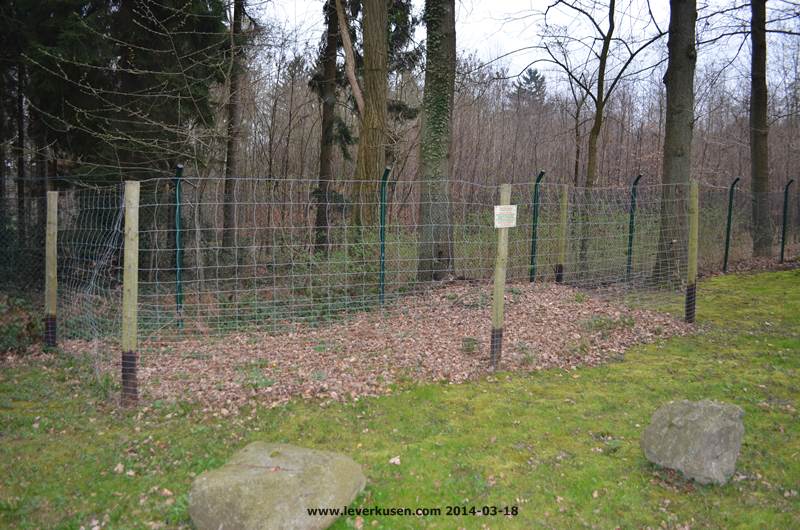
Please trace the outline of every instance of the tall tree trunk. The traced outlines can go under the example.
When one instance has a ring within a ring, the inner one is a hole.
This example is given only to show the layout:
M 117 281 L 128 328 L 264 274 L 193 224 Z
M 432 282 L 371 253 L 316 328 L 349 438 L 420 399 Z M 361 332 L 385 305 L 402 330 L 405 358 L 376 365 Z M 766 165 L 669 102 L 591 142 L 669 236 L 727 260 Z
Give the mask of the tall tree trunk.
M 242 20 L 244 12 L 244 0 L 234 0 L 230 40 L 229 92 L 227 106 L 227 134 L 226 157 L 223 208 L 223 224 L 222 245 L 223 249 L 232 249 L 235 243 L 236 229 L 235 180 L 238 176 L 237 171 L 237 165 L 240 129 L 240 73 L 241 49 L 238 42 L 242 29 Z
M 597 159 L 598 151 L 597 146 L 603 123 L 606 98 L 606 72 L 610 47 L 616 27 L 615 18 L 616 0 L 610 0 L 608 10 L 608 31 L 604 34 L 599 57 L 595 102 L 595 112 L 592 127 L 589 134 L 587 152 L 587 168 L 586 189 L 594 186 L 597 175 Z
M 292 134 L 294 127 L 294 103 L 297 69 L 294 61 L 290 64 L 288 82 L 289 80 L 289 95 L 287 103 L 287 120 L 284 156 L 282 167 L 282 174 L 284 178 L 288 178 L 290 174 L 291 142 Z
M 591 128 L 589 132 L 587 150 L 587 165 L 586 188 L 593 188 L 597 178 L 598 156 L 598 142 L 603 123 L 603 117 L 604 105 L 598 102 Z
M 328 241 L 328 215 L 330 182 L 332 175 L 333 134 L 335 115 L 336 89 L 336 63 L 338 43 L 338 27 L 334 0 L 328 0 L 325 5 L 326 37 L 325 45 L 322 54 L 322 79 L 320 85 L 320 96 L 322 104 L 321 131 L 317 196 L 317 203 L 315 223 L 315 250 L 319 252 L 327 250 Z
M 5 228 L 6 200 L 6 145 L 5 141 L 6 137 L 6 124 L 5 107 L 3 103 L 5 102 L 5 65 L 0 65 L 0 229 Z
M 270 112 L 270 117 L 268 129 L 267 149 L 268 153 L 267 166 L 267 175 L 269 180 L 273 182 L 273 190 L 275 180 L 274 169 L 277 139 L 276 141 L 277 129 L 277 116 L 278 104 L 281 99 L 277 87 L 280 83 L 283 70 L 283 60 L 279 60 L 277 64 L 275 75 L 276 89 L 272 96 Z
M 695 26 L 697 17 L 696 0 L 670 0 L 670 16 L 668 50 L 668 64 L 664 82 L 666 86 L 666 116 L 662 170 L 662 191 L 658 248 L 652 279 L 659 284 L 674 284 L 680 282 L 686 254 L 681 251 L 686 242 L 687 191 L 691 168 L 691 154 L 694 119 L 694 78 L 696 61 Z
M 43 237 L 45 232 L 46 210 L 47 170 L 47 132 L 42 126 L 37 134 L 35 134 L 36 142 L 35 160 L 36 166 L 35 184 L 32 185 L 32 191 L 30 194 L 33 198 L 36 210 L 36 232 Z M 34 113 L 31 113 L 31 121 L 41 118 Z
M 361 88 L 356 77 L 355 62 L 355 54 L 343 5 L 342 0 L 335 0 L 335 6 L 340 33 L 345 56 L 345 72 L 349 82 L 359 115 L 363 117 L 365 105 Z
M 587 209 L 593 202 L 592 193 L 597 177 L 598 142 L 603 125 L 606 100 L 606 90 L 605 86 L 607 65 L 610 47 L 615 31 L 615 14 L 616 4 L 615 0 L 610 0 L 608 10 L 608 31 L 604 34 L 599 57 L 595 103 L 595 114 L 588 138 L 587 153 L 587 170 L 583 204 L 579 210 L 581 214 L 580 224 L 581 228 L 579 259 L 579 270 L 585 274 L 589 273 L 588 256 L 588 245 L 590 237 L 589 226 L 590 221 Z
M 419 281 L 440 280 L 453 271 L 452 224 L 449 193 L 449 164 L 451 140 L 456 58 L 455 8 L 454 0 L 426 0 L 425 11 L 425 21 L 427 29 L 427 47 L 423 109 L 419 150 L 421 190 L 419 212 L 420 221 L 418 275 Z
M 376 217 L 377 203 L 376 184 L 382 173 L 385 165 L 386 129 L 388 89 L 388 6 L 386 0 L 364 0 L 363 5 L 364 63 L 363 77 L 364 81 L 364 107 L 359 134 L 358 156 L 355 175 L 356 183 L 354 222 L 357 226 L 372 225 Z
M 576 112 L 574 116 L 574 120 L 573 129 L 575 145 L 573 167 L 573 186 L 578 187 L 580 180 L 580 169 L 581 147 L 581 138 L 580 123 L 582 102 L 576 109 Z
M 770 220 L 768 141 L 768 132 L 767 111 L 768 99 L 766 69 L 767 54 L 766 41 L 766 0 L 751 0 L 751 23 L 752 60 L 751 67 L 750 122 L 751 178 L 751 187 L 753 195 L 753 256 L 764 257 L 771 256 L 773 235 Z
M 18 234 L 20 247 L 26 244 L 27 236 L 27 225 L 25 179 L 25 126 L 24 103 L 24 88 L 25 68 L 21 58 L 17 63 L 17 84 L 16 88 L 17 118 L 17 133 L 16 142 L 17 164 L 17 212 Z

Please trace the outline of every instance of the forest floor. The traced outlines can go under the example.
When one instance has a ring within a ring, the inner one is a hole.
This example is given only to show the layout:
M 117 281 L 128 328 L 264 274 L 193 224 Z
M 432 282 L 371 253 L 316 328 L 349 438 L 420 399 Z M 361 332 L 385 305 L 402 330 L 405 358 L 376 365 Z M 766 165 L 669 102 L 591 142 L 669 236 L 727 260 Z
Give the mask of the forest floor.
M 221 465 L 236 449 L 253 440 L 283 442 L 347 453 L 363 466 L 369 485 L 352 506 L 412 507 L 480 506 L 517 507 L 518 515 L 340 518 L 335 528 L 530 528 L 535 527 L 800 528 L 800 270 L 778 272 L 714 277 L 699 284 L 697 332 L 679 334 L 647 344 L 623 344 L 624 357 L 611 351 L 593 366 L 560 363 L 527 373 L 516 372 L 508 345 L 502 372 L 469 374 L 464 384 L 418 383 L 399 378 L 386 385 L 391 394 L 338 401 L 330 397 L 261 403 L 252 398 L 229 408 L 162 399 L 152 400 L 137 410 L 121 409 L 115 405 L 116 387 L 94 377 L 91 363 L 67 354 L 6 359 L 0 367 L 0 526 L 16 528 L 188 528 L 187 494 L 193 478 L 201 471 Z M 654 410 L 667 401 L 681 399 L 722 399 L 745 409 L 745 438 L 734 479 L 724 487 L 700 486 L 652 466 L 643 457 L 638 441 Z M 458 332 L 443 343 L 462 351 L 462 338 L 474 332 Z M 485 341 L 480 340 L 475 357 L 479 366 L 485 364 Z M 604 304 L 572 293 L 576 305 Z M 511 339 L 513 324 L 509 315 L 507 345 L 528 338 Z M 328 351 L 328 336 L 322 340 L 314 354 Z M 565 319 L 582 322 L 571 305 Z M 640 323 L 635 314 L 632 325 L 615 326 L 631 331 Z M 626 315 L 610 306 L 615 322 Z M 476 339 L 485 336 L 485 322 L 480 322 Z M 552 351 L 563 352 L 569 337 Z
M 356 312 L 334 323 L 320 326 L 294 325 L 292 332 L 277 334 L 244 332 L 213 336 L 194 335 L 190 338 L 170 338 L 160 341 L 144 341 L 140 346 L 141 367 L 139 376 L 144 402 L 163 400 L 186 400 L 229 411 L 246 403 L 276 406 L 296 397 L 326 401 L 340 401 L 390 393 L 395 384 L 413 382 L 460 383 L 488 375 L 492 296 L 490 285 L 461 283 L 442 286 L 424 294 L 404 296 L 387 311 Z M 524 371 L 596 365 L 619 357 L 631 346 L 686 333 L 692 329 L 673 316 L 644 309 L 631 309 L 563 285 L 527 283 L 507 286 L 505 298 L 506 316 L 501 370 Z M 64 342 L 62 351 L 78 356 L 95 351 L 98 368 L 115 386 L 119 377 L 118 346 L 73 340 Z

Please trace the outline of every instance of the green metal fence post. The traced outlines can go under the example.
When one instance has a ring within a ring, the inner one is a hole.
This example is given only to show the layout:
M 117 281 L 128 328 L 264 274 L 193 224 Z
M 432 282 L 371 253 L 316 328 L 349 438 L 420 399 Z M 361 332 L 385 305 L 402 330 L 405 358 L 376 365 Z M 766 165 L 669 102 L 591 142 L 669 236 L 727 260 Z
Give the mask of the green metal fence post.
M 179 328 L 183 328 L 183 320 L 182 316 L 183 302 L 182 275 L 183 260 L 182 237 L 181 211 L 182 191 L 182 181 L 183 165 L 176 165 L 175 182 L 175 258 L 176 280 L 176 308 L 177 324 Z
M 627 256 L 626 277 L 626 282 L 630 281 L 632 275 L 633 255 L 633 247 L 635 231 L 635 219 L 637 204 L 637 187 L 642 176 L 640 173 L 635 179 L 632 185 L 630 195 L 630 208 L 628 234 Z
M 387 184 L 391 169 L 388 165 L 384 171 L 381 181 L 380 188 L 380 231 L 379 235 L 380 239 L 380 259 L 379 282 L 379 301 L 382 306 L 385 300 L 385 251 L 387 204 Z
M 723 273 L 728 273 L 729 253 L 732 228 L 732 216 L 734 195 L 736 184 L 740 181 L 740 177 L 736 177 L 731 184 L 729 190 L 726 231 L 724 252 Z
M 540 203 L 540 184 L 545 175 L 545 171 L 541 170 L 535 181 L 535 183 L 532 204 L 531 239 L 530 264 L 529 273 L 529 280 L 532 284 L 535 281 L 537 265 L 537 232 Z
M 555 283 L 563 283 L 564 279 L 564 268 L 566 263 L 569 244 L 569 184 L 562 184 L 560 194 L 559 222 L 557 250 L 557 261 L 554 268 Z
M 784 263 L 784 258 L 786 238 L 788 215 L 788 211 L 789 189 L 791 185 L 794 181 L 794 179 L 790 179 L 786 185 L 784 191 L 784 199 L 782 221 L 782 232 L 780 254 L 780 263 Z

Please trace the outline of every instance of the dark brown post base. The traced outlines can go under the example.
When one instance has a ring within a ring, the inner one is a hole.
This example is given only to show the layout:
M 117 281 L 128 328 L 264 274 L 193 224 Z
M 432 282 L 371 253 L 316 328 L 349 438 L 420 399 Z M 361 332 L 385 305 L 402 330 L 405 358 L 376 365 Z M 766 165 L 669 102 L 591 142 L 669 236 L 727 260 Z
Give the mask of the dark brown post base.
M 490 352 L 490 365 L 492 369 L 496 369 L 499 363 L 499 360 L 501 356 L 502 350 L 503 329 L 491 329 Z
M 55 348 L 57 345 L 57 317 L 54 315 L 46 315 L 43 320 L 44 322 L 44 333 L 43 340 L 45 348 Z
M 564 268 L 563 264 L 559 264 L 555 265 L 555 279 L 556 283 L 563 283 L 563 276 Z
M 685 322 L 690 323 L 695 323 L 696 305 L 696 282 L 687 286 L 685 304 Z
M 137 362 L 138 356 L 136 352 L 123 352 L 122 357 L 122 402 L 124 406 L 132 406 L 137 404 L 138 400 Z

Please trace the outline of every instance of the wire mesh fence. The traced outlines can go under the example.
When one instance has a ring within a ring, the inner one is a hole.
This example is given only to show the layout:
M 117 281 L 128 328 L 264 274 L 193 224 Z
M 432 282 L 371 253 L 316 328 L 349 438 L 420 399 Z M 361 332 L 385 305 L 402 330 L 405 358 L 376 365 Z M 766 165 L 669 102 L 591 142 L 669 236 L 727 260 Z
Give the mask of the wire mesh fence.
M 454 180 L 447 184 L 448 202 L 427 199 L 422 182 L 388 180 L 384 186 L 339 180 L 321 195 L 316 180 L 240 178 L 230 181 L 185 177 L 142 181 L 139 208 L 138 330 L 145 387 L 156 393 L 168 383 L 198 392 L 210 384 L 195 375 L 213 371 L 217 389 L 275 390 L 293 363 L 295 381 L 282 390 L 311 385 L 334 392 L 331 372 L 339 373 L 339 381 L 352 379 L 353 367 L 338 366 L 342 359 L 361 359 L 360 371 L 380 380 L 394 370 L 439 374 L 453 350 L 448 379 L 463 379 L 486 366 L 479 353 L 487 349 L 497 237 L 492 211 L 499 198 L 499 186 Z M 688 187 L 639 182 L 634 188 L 573 188 L 546 180 L 513 184 L 511 204 L 517 205 L 517 226 L 510 229 L 507 273 L 508 363 L 540 367 L 570 359 L 594 359 L 598 348 L 607 354 L 674 324 L 678 319 L 634 311 L 679 306 L 686 288 Z M 123 284 L 124 185 L 73 188 L 60 193 L 58 226 L 59 332 L 72 350 L 93 353 L 98 372 L 117 373 Z M 752 194 L 744 190 L 700 186 L 699 266 L 702 273 L 722 270 L 726 235 L 730 231 L 730 267 L 752 259 Z M 42 277 L 42 241 L 30 235 L 42 232 L 44 210 L 31 199 L 24 246 L 15 208 L 5 208 L 2 236 L 14 251 L 3 258 L 4 282 L 24 283 L 25 275 Z M 767 194 L 774 256 L 783 241 L 783 206 L 787 204 L 786 256 L 797 255 L 800 212 L 799 195 Z M 182 360 L 167 370 L 166 358 Z M 435 227 L 420 220 L 438 218 Z M 733 198 L 728 229 L 729 195 Z
M 25 197 L 19 202 L 16 194 L 0 198 L 0 280 L 0 291 L 16 291 L 25 290 L 34 292 L 42 288 L 44 276 L 44 244 L 45 202 L 44 197 Z
M 139 329 L 142 339 L 158 337 L 163 340 L 195 332 L 218 334 L 248 328 L 277 332 L 289 330 L 292 323 L 316 324 L 379 307 L 382 293 L 386 307 L 431 288 L 431 282 L 420 281 L 419 248 L 426 243 L 452 255 L 435 285 L 460 282 L 487 282 L 493 275 L 496 239 L 492 209 L 497 200 L 497 187 L 455 182 L 451 204 L 422 204 L 418 182 L 395 183 L 389 201 L 383 239 L 381 243 L 377 200 L 358 205 L 365 214 L 361 224 L 351 222 L 352 203 L 343 202 L 327 206 L 326 244 L 321 249 L 316 242 L 314 183 L 304 180 L 284 180 L 278 183 L 260 179 L 237 179 L 234 186 L 235 220 L 229 245 L 223 244 L 223 181 L 200 181 L 180 198 L 181 216 L 178 222 L 173 180 L 144 181 L 140 209 Z M 536 280 L 542 282 L 553 281 L 560 266 L 563 284 L 590 289 L 611 288 L 627 292 L 665 286 L 680 290 L 686 241 L 670 241 L 669 258 L 656 256 L 661 225 L 679 226 L 685 216 L 685 197 L 673 199 L 666 214 L 662 214 L 661 186 L 643 186 L 639 191 L 634 237 L 628 250 L 630 216 L 629 191 L 616 189 L 567 189 L 566 217 L 562 216 L 562 185 L 541 185 L 536 234 Z M 88 330 L 115 329 L 121 282 L 122 230 L 121 186 L 92 190 L 76 190 L 62 201 L 59 253 L 64 287 L 62 298 L 80 307 L 67 312 L 95 320 Z M 531 185 L 515 184 L 512 202 L 519 205 L 517 227 L 511 231 L 508 276 L 511 283 L 528 281 L 531 270 L 532 223 Z M 450 209 L 450 220 L 446 228 L 447 240 L 424 241 L 418 212 L 423 207 Z M 657 259 L 671 259 L 660 268 L 670 281 L 654 280 Z M 93 312 L 82 308 L 80 300 L 105 299 Z M 632 256 L 630 272 L 627 268 L 629 252 Z

